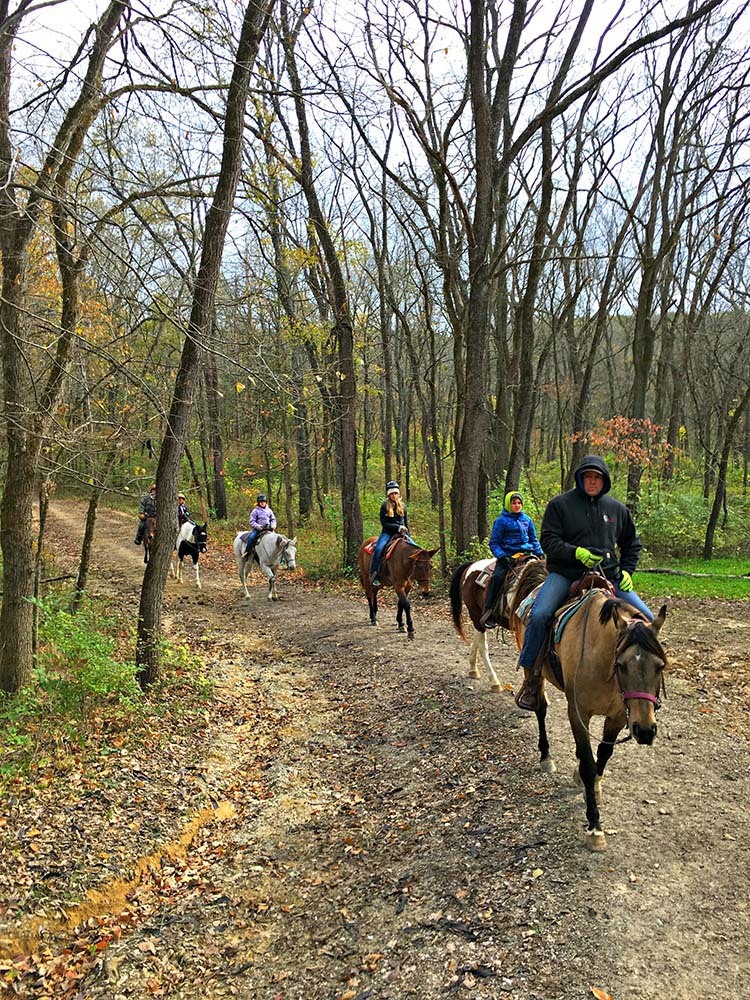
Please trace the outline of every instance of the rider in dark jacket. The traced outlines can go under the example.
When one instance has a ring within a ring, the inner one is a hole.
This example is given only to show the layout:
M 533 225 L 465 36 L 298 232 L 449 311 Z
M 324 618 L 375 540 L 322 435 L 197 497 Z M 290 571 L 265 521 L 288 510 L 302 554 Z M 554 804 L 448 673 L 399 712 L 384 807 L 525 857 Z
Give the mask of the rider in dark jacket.
M 399 483 L 390 480 L 386 486 L 386 499 L 381 506 L 380 515 L 382 530 L 375 544 L 370 567 L 370 575 L 373 586 L 381 586 L 377 575 L 383 553 L 390 539 L 398 534 L 409 540 L 408 514 L 400 495 Z
M 624 504 L 608 495 L 612 483 L 607 464 L 598 456 L 589 455 L 582 460 L 575 473 L 575 487 L 551 500 L 546 509 L 541 526 L 541 544 L 547 558 L 548 575 L 534 602 L 526 628 L 518 665 L 531 672 L 515 700 L 524 709 L 535 710 L 538 702 L 541 667 L 537 662 L 547 631 L 558 608 L 565 602 L 571 582 L 582 576 L 586 571 L 600 565 L 604 573 L 614 586 L 616 595 L 640 612 L 651 622 L 653 615 L 633 589 L 632 574 L 637 566 L 642 547 L 630 513 Z
M 142 543 L 148 517 L 157 517 L 156 488 L 156 483 L 151 485 L 149 492 L 143 495 L 140 502 L 138 515 L 139 521 L 136 535 L 134 540 L 134 544 L 139 545 Z

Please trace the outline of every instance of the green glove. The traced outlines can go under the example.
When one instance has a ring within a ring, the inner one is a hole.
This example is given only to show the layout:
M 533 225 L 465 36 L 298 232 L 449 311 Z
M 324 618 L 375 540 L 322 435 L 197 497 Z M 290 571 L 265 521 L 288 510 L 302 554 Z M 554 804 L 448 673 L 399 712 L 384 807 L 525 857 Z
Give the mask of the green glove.
M 622 571 L 621 576 L 619 587 L 621 591 L 625 592 L 633 590 L 633 583 L 632 579 L 631 574 L 626 571 Z
M 601 562 L 601 557 L 596 555 L 587 549 L 582 547 L 577 547 L 575 551 L 576 559 L 584 565 L 589 570 Z

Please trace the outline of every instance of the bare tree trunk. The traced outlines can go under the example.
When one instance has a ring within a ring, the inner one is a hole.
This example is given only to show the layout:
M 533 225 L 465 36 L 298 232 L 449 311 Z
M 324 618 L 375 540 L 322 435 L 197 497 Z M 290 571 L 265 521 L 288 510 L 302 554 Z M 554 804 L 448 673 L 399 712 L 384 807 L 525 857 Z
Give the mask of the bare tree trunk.
M 226 104 L 222 159 L 215 195 L 206 219 L 200 266 L 196 280 L 188 329 L 175 382 L 175 388 L 157 470 L 157 495 L 162 513 L 157 522 L 154 548 L 145 572 L 140 601 L 136 650 L 137 679 L 144 689 L 159 678 L 162 598 L 177 527 L 177 479 L 198 373 L 211 327 L 215 292 L 219 277 L 225 239 L 241 171 L 244 136 L 244 118 L 252 68 L 274 6 L 274 0 L 249 0 L 245 12 Z
M 208 416 L 210 447 L 213 476 L 214 510 L 217 519 L 224 521 L 227 517 L 227 504 L 224 471 L 224 453 L 218 405 L 219 395 L 217 365 L 215 355 L 209 351 L 206 355 L 204 371 L 206 402 Z
M 3 358 L 3 391 L 7 446 L 7 469 L 0 515 L 0 543 L 3 555 L 3 599 L 0 614 L 0 688 L 15 693 L 29 678 L 33 663 L 33 610 L 29 600 L 34 588 L 34 537 L 32 511 L 40 448 L 67 377 L 78 320 L 78 280 L 83 262 L 72 257 L 73 236 L 68 232 L 65 199 L 74 166 L 78 160 L 85 137 L 101 104 L 103 67 L 119 23 L 129 5 L 128 0 L 113 0 L 103 13 L 91 35 L 91 52 L 78 99 L 68 109 L 36 178 L 29 172 L 19 187 L 16 178 L 19 163 L 10 130 L 10 108 L 12 53 L 15 35 L 29 4 L 21 5 L 13 18 L 7 16 L 7 3 L 0 21 L 0 177 L 0 244 L 2 279 L 0 302 L 0 342 Z M 36 373 L 29 370 L 22 322 L 27 310 L 29 249 L 41 214 L 48 209 L 52 200 L 56 245 L 63 289 L 59 334 L 46 383 L 34 386 Z

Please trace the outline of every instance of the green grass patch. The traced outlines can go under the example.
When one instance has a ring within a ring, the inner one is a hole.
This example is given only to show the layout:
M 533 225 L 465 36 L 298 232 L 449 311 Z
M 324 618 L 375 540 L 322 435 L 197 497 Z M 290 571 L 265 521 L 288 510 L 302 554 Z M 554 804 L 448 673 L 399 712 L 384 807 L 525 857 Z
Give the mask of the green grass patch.
M 135 680 L 135 665 L 131 658 L 135 643 L 131 619 L 110 606 L 85 602 L 77 616 L 67 612 L 67 595 L 40 602 L 39 652 L 30 684 L 14 695 L 0 693 L 0 797 L 15 783 L 42 778 L 47 785 L 59 775 L 94 768 L 111 755 L 145 743 L 153 750 L 175 724 L 204 725 L 205 703 L 212 693 L 202 661 L 185 647 L 164 644 L 161 682 L 145 696 Z
M 643 566 L 652 570 L 660 568 L 696 575 L 692 576 L 675 575 L 671 573 L 637 572 L 634 581 L 637 591 L 644 599 L 677 597 L 684 598 L 705 598 L 729 600 L 750 600 L 750 576 L 744 576 L 749 572 L 748 560 L 736 557 L 721 557 L 707 561 L 699 558 L 670 559 L 647 556 L 642 562 Z

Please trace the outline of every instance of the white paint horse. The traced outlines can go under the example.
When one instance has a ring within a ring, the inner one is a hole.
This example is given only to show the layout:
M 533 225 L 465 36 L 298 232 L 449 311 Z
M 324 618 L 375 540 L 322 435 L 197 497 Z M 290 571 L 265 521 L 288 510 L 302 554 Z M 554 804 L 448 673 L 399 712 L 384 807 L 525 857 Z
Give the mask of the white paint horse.
M 278 600 L 276 589 L 276 572 L 282 563 L 292 570 L 296 569 L 296 551 L 297 537 L 291 539 L 274 531 L 262 532 L 257 541 L 253 556 L 269 580 L 268 600 L 273 601 Z M 233 543 L 233 549 L 244 596 L 249 598 L 246 580 L 249 560 L 245 547 L 245 541 L 249 532 L 245 531 L 237 533 Z
M 207 551 L 207 523 L 199 525 L 187 520 L 180 528 L 175 545 L 175 555 L 176 569 L 173 562 L 170 562 L 171 575 L 176 577 L 177 582 L 181 583 L 183 579 L 182 572 L 184 557 L 189 556 L 192 560 L 195 572 L 195 581 L 198 589 L 202 589 L 200 577 L 199 562 L 199 555 Z

